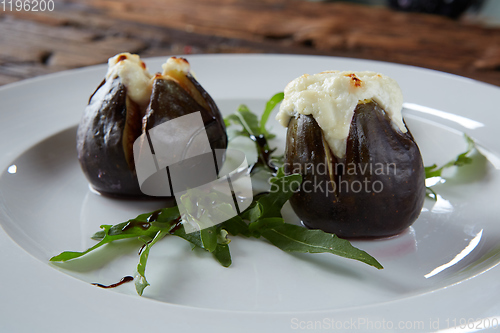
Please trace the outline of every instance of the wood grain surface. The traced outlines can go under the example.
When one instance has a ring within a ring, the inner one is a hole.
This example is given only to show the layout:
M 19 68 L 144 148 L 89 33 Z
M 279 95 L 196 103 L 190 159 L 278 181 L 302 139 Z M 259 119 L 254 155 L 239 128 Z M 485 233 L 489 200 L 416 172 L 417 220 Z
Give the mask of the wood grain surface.
M 0 85 L 61 70 L 103 63 L 114 54 L 126 51 L 139 54 L 143 57 L 198 53 L 280 53 L 329 55 L 380 60 L 419 66 L 457 74 L 500 86 L 500 30 L 431 15 L 396 12 L 383 7 L 373 7 L 337 2 L 312 2 L 293 0 L 151 0 L 146 2 L 129 0 L 68 0 L 55 2 L 55 10 L 51 12 L 0 11 Z

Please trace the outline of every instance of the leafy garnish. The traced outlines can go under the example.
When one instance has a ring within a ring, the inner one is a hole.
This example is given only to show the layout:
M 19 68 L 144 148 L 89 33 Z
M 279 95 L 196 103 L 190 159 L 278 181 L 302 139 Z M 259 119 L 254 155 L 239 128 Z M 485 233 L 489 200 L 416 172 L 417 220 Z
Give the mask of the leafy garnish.
M 255 143 L 258 156 L 258 160 L 252 167 L 252 171 L 256 171 L 262 168 L 268 169 L 274 174 L 278 168 L 272 161 L 272 153 L 276 150 L 269 147 L 268 141 L 275 137 L 275 135 L 268 132 L 266 128 L 266 125 L 270 115 L 273 110 L 284 98 L 284 94 L 281 92 L 274 95 L 267 103 L 260 120 L 258 119 L 257 115 L 250 111 L 246 105 L 240 105 L 236 113 L 228 116 L 224 119 L 226 126 L 233 124 L 241 125 L 242 129 L 243 130 L 235 132 L 235 136 L 242 136 L 250 138 Z
M 380 269 L 384 267 L 374 258 L 364 251 L 358 249 L 351 245 L 349 241 L 339 238 L 335 235 L 318 230 L 314 230 L 308 229 L 302 226 L 285 223 L 281 214 L 281 210 L 283 206 L 298 188 L 301 183 L 301 176 L 297 174 L 285 176 L 281 168 L 276 177 L 271 180 L 271 192 L 260 196 L 255 202 L 255 206 L 249 208 L 244 214 L 250 221 L 249 228 L 253 236 L 257 238 L 261 236 L 265 238 L 280 249 L 286 252 L 319 253 L 332 253 L 343 257 L 360 261 Z
M 472 159 L 469 156 L 475 147 L 475 142 L 468 135 L 464 133 L 464 137 L 467 143 L 467 150 L 464 152 L 458 155 L 456 159 L 450 161 L 442 166 L 438 168 L 437 164 L 430 165 L 432 166 L 425 167 L 425 171 L 426 179 L 434 177 L 441 177 L 443 170 L 455 166 L 459 167 L 468 164 L 472 163 Z
M 266 125 L 270 115 L 275 107 L 284 99 L 284 94 L 285 93 L 281 92 L 276 94 L 266 103 L 266 106 L 259 122 L 260 132 L 266 135 L 267 139 L 271 139 L 275 137 L 275 135 L 274 134 L 270 134 L 266 129 Z
M 240 236 L 250 237 L 250 234 L 247 223 L 245 223 L 240 215 L 237 215 L 226 221 L 221 224 L 223 229 L 227 231 L 230 235 L 235 236 L 242 235 Z
M 339 238 L 335 235 L 319 230 L 312 230 L 296 225 L 284 223 L 284 224 L 263 231 L 262 236 L 268 240 L 274 245 L 284 251 L 289 252 L 314 253 L 331 253 L 343 257 L 357 260 L 380 269 L 384 268 L 378 261 L 367 253 L 351 245 L 349 241 Z
M 50 259 L 52 261 L 64 261 L 77 258 L 115 240 L 134 237 L 143 241 L 145 245 L 142 249 L 134 278 L 137 292 L 140 296 L 149 284 L 145 276 L 147 262 L 150 250 L 152 246 L 167 235 L 175 235 L 191 243 L 195 248 L 199 248 L 212 253 L 215 259 L 224 267 L 230 266 L 232 262 L 229 249 L 229 234 L 258 238 L 262 236 L 272 244 L 286 252 L 319 253 L 329 253 L 360 261 L 381 269 L 380 263 L 365 252 L 354 247 L 346 240 L 341 239 L 334 235 L 317 230 L 311 230 L 301 226 L 285 223 L 281 213 L 282 207 L 299 187 L 301 182 L 301 176 L 297 174 L 287 175 L 280 169 L 276 177 L 271 180 L 271 191 L 257 196 L 252 205 L 242 213 L 218 225 L 190 233 L 186 233 L 181 223 L 177 207 L 168 208 L 146 214 L 142 214 L 134 219 L 112 226 L 108 225 L 102 226 L 105 230 L 95 234 L 93 238 L 102 239 L 99 243 L 83 252 L 65 252 Z
M 435 164 L 428 166 L 424 168 L 425 172 L 425 176 L 426 180 L 433 178 L 437 178 L 443 180 L 442 172 L 446 169 L 453 167 L 461 167 L 465 165 L 472 164 L 473 160 L 471 156 L 476 147 L 475 143 L 471 137 L 464 133 L 463 136 L 467 143 L 467 147 L 466 151 L 460 154 L 454 159 L 439 167 Z M 435 191 L 430 188 L 439 182 L 435 182 L 431 185 L 426 184 L 427 193 L 427 197 L 437 200 L 437 195 Z
M 145 231 L 138 227 L 134 230 L 129 230 L 120 233 L 110 234 L 110 230 L 120 230 L 126 226 L 129 222 L 125 222 L 114 226 L 110 225 L 101 225 L 101 229 L 105 229 L 98 235 L 103 235 L 101 241 L 87 250 L 80 252 L 65 251 L 58 255 L 51 258 L 50 261 L 65 261 L 77 258 L 82 256 L 104 245 L 120 239 L 144 237 L 151 237 L 152 232 Z
M 158 241 L 165 237 L 169 232 L 165 230 L 161 230 L 156 233 L 155 237 L 151 241 L 147 242 L 141 253 L 139 263 L 137 266 L 137 271 L 134 277 L 135 284 L 136 290 L 139 295 L 142 295 L 145 288 L 150 285 L 146 279 L 145 275 L 146 265 L 149 256 L 149 252 L 152 246 Z

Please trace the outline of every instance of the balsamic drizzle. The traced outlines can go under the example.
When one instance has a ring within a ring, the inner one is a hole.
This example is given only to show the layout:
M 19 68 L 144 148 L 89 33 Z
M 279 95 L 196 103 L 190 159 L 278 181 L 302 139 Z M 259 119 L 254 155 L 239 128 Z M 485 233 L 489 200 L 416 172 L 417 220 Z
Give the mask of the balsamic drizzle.
M 273 164 L 271 160 L 271 154 L 277 149 L 270 149 L 266 139 L 265 135 L 261 134 L 257 136 L 253 135 L 249 136 L 251 140 L 255 142 L 258 148 L 258 161 L 251 166 L 250 171 L 251 173 L 259 163 L 270 170 L 274 174 L 278 171 L 278 167 Z
M 105 285 L 97 283 L 90 283 L 93 285 L 98 286 L 98 287 L 107 289 L 108 288 L 114 288 L 119 286 L 123 284 L 134 280 L 135 279 L 131 276 L 124 276 L 119 282 L 109 285 Z

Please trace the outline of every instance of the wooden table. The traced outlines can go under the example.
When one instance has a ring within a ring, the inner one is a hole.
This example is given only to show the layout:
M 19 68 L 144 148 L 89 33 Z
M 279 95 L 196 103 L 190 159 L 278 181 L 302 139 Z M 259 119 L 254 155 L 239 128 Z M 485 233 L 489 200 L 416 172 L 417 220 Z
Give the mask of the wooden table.
M 147 1 L 125 0 L 56 0 L 54 12 L 0 11 L 0 85 L 60 70 L 103 63 L 116 53 L 127 51 L 146 57 L 196 53 L 283 53 L 328 55 L 381 60 L 425 67 L 461 75 L 500 86 L 500 29 L 493 29 L 437 16 L 396 12 L 386 8 L 357 5 L 339 2 L 311 2 L 292 0 L 151 0 Z

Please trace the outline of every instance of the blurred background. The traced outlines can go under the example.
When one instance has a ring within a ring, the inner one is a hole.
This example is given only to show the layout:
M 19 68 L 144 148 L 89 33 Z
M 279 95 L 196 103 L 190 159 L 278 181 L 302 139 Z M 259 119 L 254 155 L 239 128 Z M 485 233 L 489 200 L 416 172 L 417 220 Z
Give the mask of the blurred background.
M 340 1 L 271 0 L 41 0 L 36 12 L 29 0 L 2 0 L 0 6 L 0 85 L 36 76 L 67 69 L 103 63 L 114 54 L 126 51 L 139 54 L 143 57 L 211 53 L 274 53 L 327 55 L 380 60 L 419 66 L 457 74 L 500 86 L 500 0 L 362 0 Z

